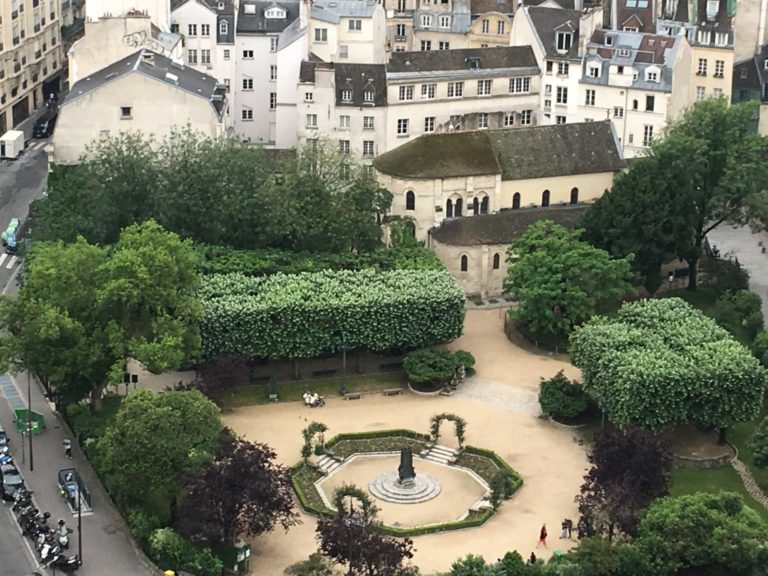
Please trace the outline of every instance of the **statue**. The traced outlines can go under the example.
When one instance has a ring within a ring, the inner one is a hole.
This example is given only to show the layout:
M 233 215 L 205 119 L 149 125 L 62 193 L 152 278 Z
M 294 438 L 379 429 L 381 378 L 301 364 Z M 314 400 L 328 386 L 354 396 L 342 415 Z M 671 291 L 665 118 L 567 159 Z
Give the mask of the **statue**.
M 405 445 L 401 450 L 400 464 L 398 468 L 399 482 L 402 485 L 408 485 L 413 483 L 416 475 L 413 466 L 413 457 L 411 448 Z

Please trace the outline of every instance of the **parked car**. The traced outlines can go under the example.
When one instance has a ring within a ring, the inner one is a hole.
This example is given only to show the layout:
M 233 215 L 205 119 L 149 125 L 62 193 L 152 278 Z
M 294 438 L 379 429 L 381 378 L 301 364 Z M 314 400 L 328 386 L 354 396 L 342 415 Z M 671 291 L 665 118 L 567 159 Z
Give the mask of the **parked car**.
M 8 501 L 13 500 L 15 492 L 19 489 L 24 486 L 23 480 L 15 466 L 11 464 L 7 464 L 0 466 L 0 471 L 2 474 L 3 489 L 2 498 Z
M 46 138 L 52 134 L 55 126 L 58 115 L 58 109 L 53 108 L 49 108 L 41 115 L 35 123 L 32 133 L 34 138 Z
M 8 226 L 1 236 L 3 246 L 7 246 L 9 239 L 13 238 L 15 241 L 15 236 L 20 224 L 19 218 L 12 218 L 10 221 Z
M 0 449 L 8 445 L 8 439 L 7 434 L 1 423 L 0 424 Z

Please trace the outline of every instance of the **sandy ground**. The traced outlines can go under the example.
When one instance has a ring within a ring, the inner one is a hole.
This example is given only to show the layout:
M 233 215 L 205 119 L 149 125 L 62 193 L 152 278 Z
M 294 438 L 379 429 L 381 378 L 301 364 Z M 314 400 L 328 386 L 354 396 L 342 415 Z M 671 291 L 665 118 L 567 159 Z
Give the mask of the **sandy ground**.
M 553 357 L 532 354 L 510 343 L 503 334 L 503 315 L 497 310 L 468 312 L 464 335 L 449 347 L 471 351 L 477 359 L 477 382 L 467 383 L 477 391 L 469 397 L 420 397 L 410 394 L 392 397 L 371 394 L 353 402 L 330 398 L 323 409 L 309 409 L 298 403 L 267 405 L 241 408 L 224 415 L 225 423 L 252 441 L 265 442 L 275 449 L 281 462 L 289 466 L 300 459 L 301 430 L 314 420 L 324 422 L 329 428 L 326 438 L 340 432 L 406 428 L 427 432 L 431 415 L 441 412 L 456 412 L 467 421 L 466 443 L 495 450 L 524 477 L 525 486 L 483 527 L 414 538 L 416 551 L 414 561 L 425 574 L 448 570 L 455 559 L 470 553 L 481 554 L 492 562 L 514 548 L 526 557 L 534 550 L 542 522 L 547 524 L 550 537 L 548 550 L 536 550 L 537 556 L 546 558 L 556 549 L 568 549 L 576 543 L 558 539 L 560 523 L 564 517 L 578 518 L 574 499 L 588 466 L 584 448 L 575 443 L 570 432 L 531 415 L 529 409 L 516 409 L 520 405 L 530 406 L 530 397 L 537 389 L 541 377 L 550 377 L 562 369 L 571 377 L 578 377 L 578 370 Z M 278 530 L 254 541 L 251 564 L 257 574 L 280 575 L 286 566 L 305 558 L 316 549 L 314 518 L 301 514 L 302 524 L 285 533 Z M 440 443 L 456 447 L 455 437 L 449 426 L 444 425 Z M 505 401 L 507 396 L 515 399 L 512 405 Z

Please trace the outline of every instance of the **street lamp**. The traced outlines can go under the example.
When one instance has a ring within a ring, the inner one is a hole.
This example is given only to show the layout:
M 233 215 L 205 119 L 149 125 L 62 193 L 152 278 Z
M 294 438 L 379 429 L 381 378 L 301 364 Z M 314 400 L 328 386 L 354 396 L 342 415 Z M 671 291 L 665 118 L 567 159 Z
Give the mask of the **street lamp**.
M 669 286 L 669 291 L 671 291 L 673 286 L 673 284 L 675 277 L 674 271 L 670 271 L 668 278 Z
M 29 439 L 30 470 L 30 472 L 34 471 L 33 448 L 32 434 L 31 415 L 32 412 L 31 407 L 31 380 L 29 370 L 27 370 L 27 390 L 28 398 L 27 421 L 27 432 Z
M 82 527 L 81 504 L 81 498 L 82 482 L 79 473 L 78 469 L 76 468 L 77 489 L 78 495 L 77 509 L 78 515 L 78 522 L 77 526 L 78 534 L 78 565 L 82 566 L 83 561 L 82 550 Z

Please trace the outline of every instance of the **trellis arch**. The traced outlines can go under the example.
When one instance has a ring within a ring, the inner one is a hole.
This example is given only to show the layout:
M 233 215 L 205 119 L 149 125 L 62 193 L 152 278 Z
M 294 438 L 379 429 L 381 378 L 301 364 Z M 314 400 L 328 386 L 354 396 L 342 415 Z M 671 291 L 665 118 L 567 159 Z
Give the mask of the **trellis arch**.
M 362 510 L 364 520 L 371 521 L 377 513 L 378 509 L 373 503 L 367 493 L 363 490 L 352 484 L 345 484 L 335 490 L 333 500 L 334 506 L 339 517 L 346 515 L 348 513 L 344 504 L 344 498 L 353 498 L 359 502 Z
M 302 431 L 304 442 L 302 446 L 301 453 L 302 458 L 306 461 L 312 454 L 312 443 L 316 435 L 320 434 L 319 446 L 324 446 L 324 433 L 329 429 L 325 424 L 317 422 L 313 422 Z
M 453 421 L 456 435 L 459 445 L 459 449 L 463 448 L 466 426 L 466 421 L 458 415 L 450 413 L 441 413 L 433 416 L 430 421 L 430 436 L 433 442 L 437 444 L 440 434 L 440 426 L 443 420 Z

